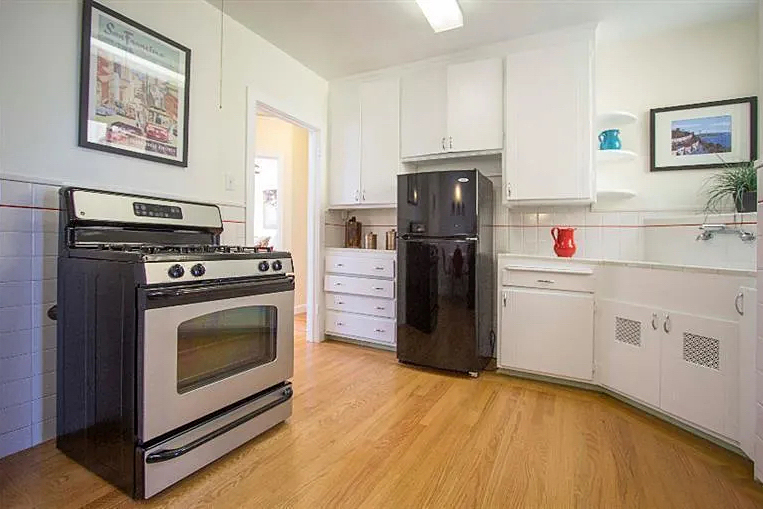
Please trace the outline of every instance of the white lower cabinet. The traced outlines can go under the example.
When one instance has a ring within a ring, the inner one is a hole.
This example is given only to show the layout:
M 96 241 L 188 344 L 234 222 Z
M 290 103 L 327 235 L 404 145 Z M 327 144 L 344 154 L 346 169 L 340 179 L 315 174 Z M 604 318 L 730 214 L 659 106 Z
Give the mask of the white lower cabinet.
M 676 416 L 733 439 L 737 439 L 738 425 L 738 390 L 739 384 L 738 357 L 738 323 L 686 314 L 668 313 L 663 314 L 661 328 L 657 330 L 662 332 L 660 408 Z
M 379 251 L 331 248 L 326 250 L 326 271 L 324 286 L 326 307 L 325 320 L 326 333 L 334 336 L 375 343 L 389 347 L 396 345 L 396 309 L 395 286 L 396 272 L 395 251 Z
M 504 287 L 502 291 L 501 341 L 498 363 L 500 367 L 530 371 L 546 375 L 559 376 L 588 381 L 592 380 L 593 368 L 593 324 L 594 298 L 592 293 L 553 290 L 537 288 Z
M 597 302 L 596 323 L 597 350 L 596 354 L 597 378 L 606 386 L 642 402 L 657 407 L 660 400 L 660 339 L 655 331 L 660 327 L 658 314 L 652 308 L 603 299 Z
M 660 409 L 676 417 L 732 439 L 737 439 L 739 407 L 738 326 L 736 322 L 674 312 L 610 300 L 601 299 L 597 304 L 597 366 L 601 384 L 634 399 Z

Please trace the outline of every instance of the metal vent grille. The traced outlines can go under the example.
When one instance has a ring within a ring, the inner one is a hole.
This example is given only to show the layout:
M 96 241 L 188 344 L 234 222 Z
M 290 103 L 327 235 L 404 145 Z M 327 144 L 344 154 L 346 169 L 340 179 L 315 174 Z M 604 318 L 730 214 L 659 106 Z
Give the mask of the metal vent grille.
M 621 317 L 615 317 L 615 340 L 627 344 L 638 347 L 641 347 L 642 343 L 641 336 L 641 322 Z
M 717 339 L 690 333 L 684 331 L 683 338 L 683 359 L 687 362 L 713 369 L 719 370 L 720 352 L 720 341 Z

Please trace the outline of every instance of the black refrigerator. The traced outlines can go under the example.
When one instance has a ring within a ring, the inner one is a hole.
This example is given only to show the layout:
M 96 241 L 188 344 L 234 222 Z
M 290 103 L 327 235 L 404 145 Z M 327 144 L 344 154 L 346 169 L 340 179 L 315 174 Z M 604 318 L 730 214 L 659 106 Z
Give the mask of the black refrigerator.
M 493 193 L 491 181 L 475 169 L 418 173 L 398 176 L 397 222 L 399 237 L 397 252 L 397 296 L 398 302 L 397 357 L 400 362 L 473 374 L 480 372 L 495 355 L 494 314 L 495 284 L 493 256 Z

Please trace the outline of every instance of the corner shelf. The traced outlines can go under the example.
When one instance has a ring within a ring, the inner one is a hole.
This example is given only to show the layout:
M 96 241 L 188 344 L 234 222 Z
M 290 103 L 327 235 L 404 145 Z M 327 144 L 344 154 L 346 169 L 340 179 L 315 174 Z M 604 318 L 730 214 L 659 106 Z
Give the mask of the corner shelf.
M 597 154 L 596 157 L 598 162 L 605 163 L 609 163 L 624 162 L 634 160 L 637 155 L 635 152 L 628 150 L 597 150 Z
M 617 127 L 634 123 L 638 120 L 637 116 L 631 113 L 623 111 L 610 111 L 612 112 L 607 112 L 597 115 L 597 126 L 602 129 Z
M 597 199 L 602 200 L 623 200 L 632 198 L 636 196 L 636 194 L 634 191 L 625 189 L 606 189 L 596 191 Z

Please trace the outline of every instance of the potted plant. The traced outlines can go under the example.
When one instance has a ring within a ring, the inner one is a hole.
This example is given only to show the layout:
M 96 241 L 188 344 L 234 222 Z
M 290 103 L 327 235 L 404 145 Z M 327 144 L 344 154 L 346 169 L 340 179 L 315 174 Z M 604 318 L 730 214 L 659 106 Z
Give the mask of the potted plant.
M 739 165 L 731 165 L 725 164 L 722 170 L 708 179 L 707 186 L 707 193 L 708 197 L 705 209 L 705 213 L 720 213 L 729 199 L 733 201 L 737 212 L 742 213 L 755 212 L 757 205 L 757 168 L 752 161 Z

